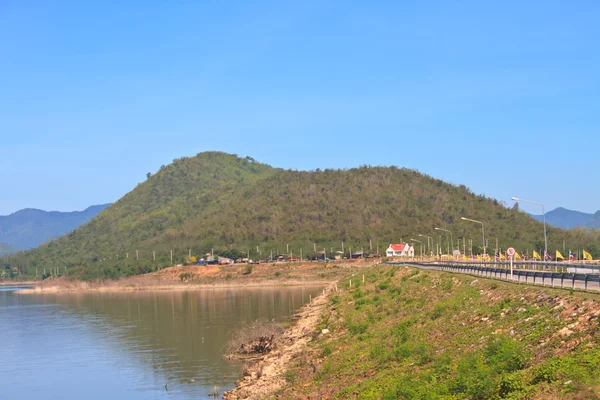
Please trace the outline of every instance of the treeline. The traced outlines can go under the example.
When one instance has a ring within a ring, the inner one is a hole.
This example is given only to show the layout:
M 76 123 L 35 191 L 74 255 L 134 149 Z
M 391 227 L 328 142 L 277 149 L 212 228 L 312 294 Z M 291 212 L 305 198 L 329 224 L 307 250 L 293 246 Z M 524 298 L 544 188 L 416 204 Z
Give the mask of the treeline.
M 343 241 L 345 254 L 351 248 L 374 252 L 377 243 L 382 254 L 390 243 L 427 239 L 418 234 L 430 236 L 445 249 L 450 236 L 433 229 L 439 227 L 453 231 L 454 247 L 461 238 L 472 239 L 475 254 L 481 252 L 481 226 L 460 220 L 462 216 L 484 222 L 489 254 L 495 250 L 497 237 L 499 248 L 514 246 L 520 251 L 543 251 L 543 225 L 514 207 L 482 195 L 476 195 L 464 186 L 455 186 L 412 170 L 393 167 L 363 167 L 346 170 L 295 171 L 276 169 L 253 160 L 222 153 L 211 152 L 177 160 L 161 169 L 91 221 L 73 232 L 40 248 L 1 260 L 4 265 L 17 266 L 23 275 L 31 276 L 42 265 L 65 267 L 80 278 L 111 277 L 143 273 L 170 265 L 170 250 L 174 254 L 173 263 L 183 263 L 192 248 L 195 257 L 212 251 L 216 254 L 234 250 L 256 259 L 267 257 L 271 252 L 285 254 L 288 246 L 296 256 L 302 248 L 305 255 L 315 251 L 340 251 Z M 598 231 L 566 230 L 548 227 L 549 250 L 571 250 L 584 249 L 600 258 Z M 136 249 L 140 255 L 139 260 L 131 260 Z M 415 250 L 420 253 L 420 245 L 415 243 Z M 152 251 L 156 251 L 156 262 L 152 257 Z

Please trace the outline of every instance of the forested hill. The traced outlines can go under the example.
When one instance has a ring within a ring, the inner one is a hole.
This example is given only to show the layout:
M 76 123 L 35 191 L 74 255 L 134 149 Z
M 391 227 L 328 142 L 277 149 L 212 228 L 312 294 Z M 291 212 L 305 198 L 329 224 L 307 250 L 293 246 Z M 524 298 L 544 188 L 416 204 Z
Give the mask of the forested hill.
M 516 209 L 508 208 L 500 202 L 471 192 L 464 186 L 454 186 L 412 170 L 393 167 L 363 167 L 346 170 L 296 171 L 277 169 L 253 160 L 216 152 L 206 152 L 190 158 L 182 158 L 163 168 L 88 223 L 69 234 L 40 248 L 11 258 L 11 263 L 26 273 L 31 273 L 36 265 L 67 267 L 71 274 L 84 277 L 121 275 L 144 272 L 169 265 L 171 249 L 174 263 L 183 261 L 191 249 L 192 255 L 202 255 L 213 249 L 216 254 L 250 251 L 251 258 L 265 257 L 270 251 L 282 253 L 289 249 L 297 255 L 302 248 L 305 256 L 317 249 L 340 250 L 344 240 L 346 253 L 350 247 L 368 249 L 369 240 L 383 252 L 389 243 L 403 240 L 411 242 L 421 234 L 440 238 L 434 227 L 452 230 L 455 244 L 459 237 L 472 238 L 474 245 L 481 246 L 481 225 L 462 221 L 461 216 L 483 221 L 490 248 L 494 248 L 498 237 L 500 247 L 515 246 L 520 250 L 543 249 L 543 225 Z M 588 251 L 596 252 L 594 233 L 577 230 L 567 231 L 552 227 L 548 229 L 550 249 L 562 248 L 563 240 L 573 249 L 585 247 Z M 448 237 L 442 236 L 444 249 Z M 152 256 L 152 251 L 156 251 L 156 262 Z

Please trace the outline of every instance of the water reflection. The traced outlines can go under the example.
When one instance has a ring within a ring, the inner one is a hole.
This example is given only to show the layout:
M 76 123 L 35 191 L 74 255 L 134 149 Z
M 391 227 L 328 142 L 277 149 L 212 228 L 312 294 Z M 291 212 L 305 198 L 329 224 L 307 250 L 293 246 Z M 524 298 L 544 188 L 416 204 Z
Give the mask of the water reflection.
M 263 318 L 283 322 L 313 295 L 319 293 L 320 287 L 305 288 L 220 289 L 197 291 L 182 291 L 72 294 L 67 295 L 19 296 L 9 292 L 0 292 L 0 376 L 7 385 L 2 385 L 3 398 L 14 399 L 52 398 L 131 399 L 166 398 L 175 399 L 206 398 L 210 388 L 217 385 L 224 389 L 232 387 L 240 372 L 239 365 L 222 359 L 222 349 L 228 338 L 228 333 L 241 322 Z M 168 382 L 168 393 L 163 387 Z

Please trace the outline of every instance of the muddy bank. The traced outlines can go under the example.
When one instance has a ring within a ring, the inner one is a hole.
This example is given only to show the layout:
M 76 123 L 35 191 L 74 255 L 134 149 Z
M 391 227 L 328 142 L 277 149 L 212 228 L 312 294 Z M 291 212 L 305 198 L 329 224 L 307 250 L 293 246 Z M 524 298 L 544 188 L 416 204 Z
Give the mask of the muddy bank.
M 320 285 L 325 286 L 340 279 L 340 277 L 354 271 L 371 265 L 370 263 L 349 261 L 345 262 L 324 264 L 318 263 L 280 263 L 252 265 L 202 266 L 175 266 L 144 275 L 122 278 L 117 280 L 91 281 L 70 280 L 65 277 L 37 282 L 33 282 L 34 287 L 20 291 L 19 294 L 64 293 L 83 292 L 122 292 L 152 290 L 195 290 L 219 288 L 292 286 L 313 285 Z
M 224 400 L 230 400 L 249 399 L 254 400 L 265 399 L 272 396 L 286 384 L 285 374 L 292 359 L 306 350 L 314 335 L 322 314 L 328 303 L 330 293 L 335 290 L 335 284 L 329 284 L 321 295 L 314 298 L 295 315 L 296 321 L 282 336 L 276 343 L 276 350 L 260 358 L 248 367 L 244 377 L 236 382 L 236 388 L 224 393 Z

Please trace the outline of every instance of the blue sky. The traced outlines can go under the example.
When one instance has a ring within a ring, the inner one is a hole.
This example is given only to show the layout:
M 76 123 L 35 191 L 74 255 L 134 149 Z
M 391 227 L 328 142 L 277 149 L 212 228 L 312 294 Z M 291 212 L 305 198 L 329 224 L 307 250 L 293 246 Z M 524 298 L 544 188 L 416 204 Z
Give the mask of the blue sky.
M 543 202 L 548 210 L 558 206 L 589 212 L 600 210 L 597 155 L 600 144 L 600 39 L 600 2 L 530 1 L 483 2 L 479 1 L 399 2 L 309 1 L 293 2 L 173 0 L 109 2 L 3 0 L 0 4 L 0 123 L 1 215 L 26 207 L 59 210 L 82 209 L 92 204 L 116 201 L 152 172 L 176 158 L 214 149 L 249 156 L 277 167 L 299 169 L 344 168 L 368 164 L 408 167 L 508 202 L 511 195 Z

